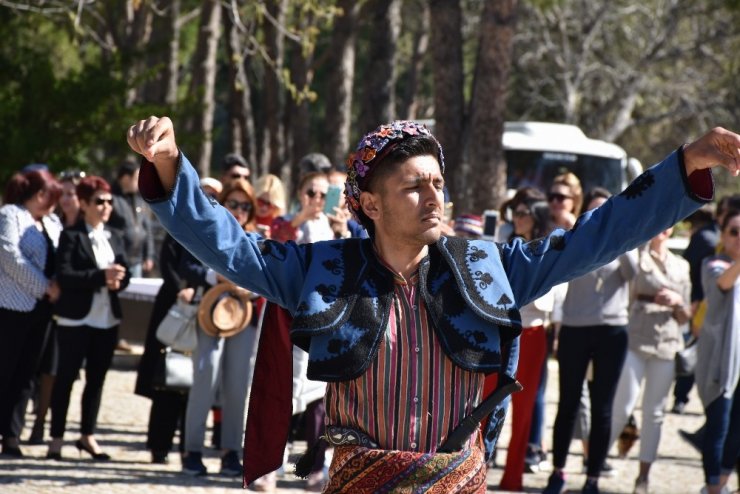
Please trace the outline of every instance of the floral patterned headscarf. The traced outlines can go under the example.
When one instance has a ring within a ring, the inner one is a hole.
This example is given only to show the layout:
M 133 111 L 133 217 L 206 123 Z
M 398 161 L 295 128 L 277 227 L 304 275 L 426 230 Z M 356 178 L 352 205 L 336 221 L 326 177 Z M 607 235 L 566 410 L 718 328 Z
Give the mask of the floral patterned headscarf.
M 360 139 L 354 153 L 350 154 L 347 160 L 347 178 L 345 186 L 345 194 L 348 205 L 355 218 L 359 220 L 359 213 L 361 209 L 359 200 L 361 192 L 366 190 L 368 180 L 375 167 L 398 143 L 415 136 L 427 136 L 432 138 L 437 145 L 438 151 L 438 159 L 442 173 L 444 173 L 444 158 L 441 146 L 425 125 L 412 121 L 397 120 L 380 126 Z

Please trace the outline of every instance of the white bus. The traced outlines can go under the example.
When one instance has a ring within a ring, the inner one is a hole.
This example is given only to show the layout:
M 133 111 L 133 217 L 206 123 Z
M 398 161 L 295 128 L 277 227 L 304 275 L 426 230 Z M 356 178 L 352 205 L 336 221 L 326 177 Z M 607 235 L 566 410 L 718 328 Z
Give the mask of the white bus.
M 581 129 L 573 125 L 539 122 L 506 122 L 503 138 L 503 145 L 507 167 L 507 188 L 511 190 L 526 186 L 534 186 L 546 192 L 554 176 L 569 171 L 573 173 L 580 179 L 584 193 L 596 186 L 601 186 L 616 194 L 624 189 L 643 169 L 638 160 L 628 157 L 624 149 L 615 144 L 588 138 Z

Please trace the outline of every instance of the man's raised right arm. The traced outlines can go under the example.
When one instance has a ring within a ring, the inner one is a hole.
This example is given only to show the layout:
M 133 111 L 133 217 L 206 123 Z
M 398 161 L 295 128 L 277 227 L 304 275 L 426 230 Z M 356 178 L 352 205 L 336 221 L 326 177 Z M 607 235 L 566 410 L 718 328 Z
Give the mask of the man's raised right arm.
M 304 249 L 292 243 L 285 244 L 269 241 L 254 233 L 245 233 L 232 214 L 204 193 L 200 187 L 198 174 L 176 145 L 172 123 L 169 118 L 150 117 L 130 127 L 127 136 L 130 147 L 145 158 L 139 177 L 139 191 L 166 230 L 181 244 L 202 262 L 234 283 L 263 296 L 293 312 L 297 307 L 306 273 Z

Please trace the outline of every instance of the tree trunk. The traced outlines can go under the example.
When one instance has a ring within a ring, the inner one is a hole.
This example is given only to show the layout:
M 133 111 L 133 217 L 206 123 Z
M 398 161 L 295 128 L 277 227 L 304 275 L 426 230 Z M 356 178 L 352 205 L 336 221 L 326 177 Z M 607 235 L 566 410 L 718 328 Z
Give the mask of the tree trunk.
M 296 163 L 304 156 L 312 151 L 310 140 L 310 117 L 309 106 L 304 91 L 310 83 L 309 62 L 306 58 L 300 45 L 293 44 L 290 65 L 292 82 L 299 93 L 291 98 L 288 103 L 290 116 L 289 125 L 290 133 L 291 153 L 286 160 L 291 163 Z M 291 173 L 290 182 L 295 186 L 298 178 L 296 173 Z
M 337 6 L 342 9 L 342 15 L 335 17 L 329 49 L 335 57 L 328 69 L 326 93 L 326 117 L 325 128 L 329 131 L 326 139 L 325 152 L 333 164 L 337 165 L 344 162 L 350 150 L 350 132 L 355 57 L 356 27 L 359 10 L 358 3 L 354 0 L 339 0 Z
M 212 155 L 212 141 L 213 119 L 215 104 L 214 96 L 215 90 L 216 66 L 216 57 L 220 34 L 221 10 L 220 3 L 216 0 L 203 0 L 201 10 L 197 44 L 193 59 L 192 77 L 189 89 L 189 94 L 200 102 L 188 120 L 187 127 L 190 132 L 197 135 L 201 140 L 196 149 L 193 162 L 201 175 L 207 177 L 210 173 L 210 166 Z
M 243 155 L 257 175 L 256 143 L 254 118 L 251 100 L 251 91 L 246 72 L 246 65 L 248 61 L 245 57 L 245 53 L 242 34 L 235 24 L 234 12 L 229 5 L 224 5 L 224 23 L 227 40 L 226 44 L 228 61 L 229 85 L 229 94 L 228 99 L 230 130 L 230 149 Z
M 480 37 L 470 105 L 469 159 L 471 175 L 475 180 L 471 182 L 472 211 L 481 212 L 486 209 L 498 207 L 506 198 L 506 166 L 502 147 L 507 87 L 511 63 L 512 42 L 514 34 L 517 0 L 490 0 L 485 3 L 480 22 Z
M 178 54 L 179 50 L 180 28 L 178 20 L 180 12 L 180 0 L 172 0 L 161 15 L 155 14 L 153 19 L 151 40 L 146 53 L 148 58 L 147 67 L 156 71 L 154 76 L 146 82 L 142 91 L 142 100 L 147 103 L 172 105 L 176 104 L 179 65 Z
M 427 3 L 422 3 L 420 6 L 422 10 L 413 37 L 412 54 L 406 79 L 406 85 L 405 90 L 397 111 L 399 118 L 408 119 L 412 120 L 417 118 L 417 93 L 419 76 L 422 70 L 425 57 L 429 43 L 429 33 L 430 29 L 429 14 L 429 9 Z
M 430 42 L 435 48 L 431 51 L 433 72 L 434 94 L 435 135 L 443 147 L 446 165 L 446 174 L 449 184 L 449 189 L 456 213 L 467 213 L 467 206 L 462 202 L 468 196 L 465 180 L 465 169 L 463 162 L 465 109 L 463 88 L 464 88 L 462 24 L 462 13 L 459 0 L 430 0 L 429 9 L 432 13 L 430 25 Z
M 284 160 L 284 145 L 282 125 L 283 103 L 284 97 L 282 84 L 278 78 L 283 66 L 284 35 L 270 20 L 264 19 L 264 29 L 265 49 L 269 59 L 264 78 L 265 90 L 265 117 L 269 143 L 268 164 L 269 172 L 281 177 Z M 285 13 L 287 5 L 287 0 L 267 0 L 266 4 L 269 15 L 281 26 L 285 24 Z
M 363 95 L 359 120 L 360 133 L 365 133 L 396 118 L 395 111 L 394 91 L 395 81 L 395 56 L 400 24 L 399 16 L 400 6 L 399 0 L 369 0 L 364 9 L 371 31 L 368 41 L 369 45 L 367 63 L 363 77 Z

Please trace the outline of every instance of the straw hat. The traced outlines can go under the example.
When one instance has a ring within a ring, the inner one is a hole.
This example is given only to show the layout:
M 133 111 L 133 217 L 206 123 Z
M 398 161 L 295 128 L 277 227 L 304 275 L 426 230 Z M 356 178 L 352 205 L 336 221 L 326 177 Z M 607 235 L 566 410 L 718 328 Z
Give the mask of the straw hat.
M 198 324 L 206 334 L 215 337 L 227 337 L 235 335 L 246 327 L 252 316 L 252 305 L 249 298 L 250 292 L 231 283 L 224 283 L 216 284 L 204 294 L 198 308 Z

